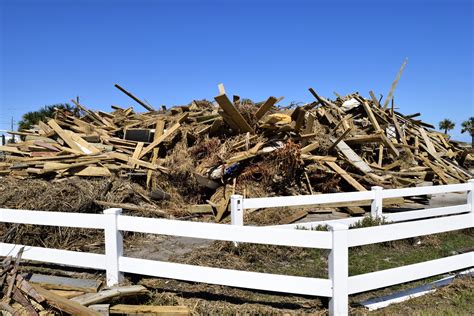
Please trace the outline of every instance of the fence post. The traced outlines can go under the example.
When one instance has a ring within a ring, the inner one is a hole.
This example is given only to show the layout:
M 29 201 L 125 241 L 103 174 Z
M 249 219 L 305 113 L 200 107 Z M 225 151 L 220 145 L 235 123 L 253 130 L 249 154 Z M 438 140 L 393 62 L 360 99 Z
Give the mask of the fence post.
M 241 195 L 232 195 L 230 199 L 231 207 L 231 224 L 234 225 L 244 226 L 243 217 L 243 196 Z
M 244 225 L 243 216 L 243 196 L 241 195 L 232 195 L 230 199 L 231 211 L 231 225 L 235 225 L 242 226 Z M 238 242 L 234 241 L 234 246 L 238 247 Z
M 379 186 L 375 186 L 371 187 L 371 189 L 374 193 L 374 198 L 371 205 L 371 216 L 374 218 L 378 217 L 382 217 L 383 203 L 382 192 L 383 188 Z
M 329 256 L 328 265 L 329 278 L 332 282 L 332 296 L 329 303 L 329 315 L 348 315 L 348 267 L 349 263 L 348 250 L 348 225 L 337 223 L 328 225 L 332 234 L 332 249 Z
M 123 210 L 119 208 L 111 208 L 103 211 L 104 215 L 106 216 L 105 227 L 104 234 L 105 232 L 105 244 L 106 266 L 106 276 L 107 286 L 113 286 L 119 284 L 123 279 L 123 275 L 119 269 L 119 258 L 123 253 L 123 239 L 122 232 L 117 229 L 117 219 Z
M 467 193 L 467 203 L 470 204 L 470 210 L 473 216 L 474 216 L 474 179 L 467 180 L 470 185 L 470 188 Z

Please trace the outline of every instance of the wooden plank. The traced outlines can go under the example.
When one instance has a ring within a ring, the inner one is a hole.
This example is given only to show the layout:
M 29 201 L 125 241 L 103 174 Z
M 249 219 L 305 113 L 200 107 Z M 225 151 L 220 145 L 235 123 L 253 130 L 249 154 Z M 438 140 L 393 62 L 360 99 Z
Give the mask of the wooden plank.
M 295 132 L 299 132 L 301 128 L 303 125 L 305 119 L 305 115 L 306 111 L 301 107 L 297 107 L 293 112 L 291 116 L 291 117 L 294 122 L 292 125 L 293 127 Z
M 178 130 L 181 125 L 180 123 L 175 123 L 175 124 L 165 131 L 165 133 L 159 137 L 140 152 L 139 159 L 140 159 L 152 150 L 170 136 L 177 130 Z
M 155 111 L 153 107 L 145 103 L 141 100 L 128 91 L 124 89 L 124 88 L 117 84 L 114 85 L 114 86 L 125 94 L 131 98 L 146 109 L 146 110 L 151 111 L 149 112 Z
M 381 106 L 373 91 L 369 91 L 369 95 L 370 95 L 373 102 L 379 109 Z
M 382 167 L 383 161 L 383 152 L 384 148 L 383 144 L 380 144 L 378 150 L 378 161 L 377 163 L 379 167 Z
M 415 136 L 415 145 L 414 143 L 415 149 L 414 154 L 417 155 L 419 154 L 419 137 L 417 136 Z
M 40 129 L 40 134 L 46 137 L 49 137 L 53 135 L 54 134 L 54 130 L 51 129 L 47 124 L 42 121 L 40 121 L 39 120 L 38 125 Z
M 345 208 L 350 215 L 354 216 L 358 215 L 362 215 L 366 213 L 365 212 L 364 209 L 358 206 L 347 206 L 349 207 L 345 207 Z
M 154 137 L 153 141 L 157 140 L 162 136 L 164 132 L 165 123 L 163 120 L 159 120 L 156 122 L 155 129 Z M 151 162 L 152 164 L 156 164 L 158 158 L 159 148 L 154 148 L 153 151 Z M 151 179 L 153 171 L 148 169 L 147 176 L 146 185 L 148 189 L 150 187 Z
M 326 99 L 320 96 L 311 88 L 309 88 L 310 93 L 317 99 L 320 104 L 325 104 L 336 111 L 337 112 L 343 115 L 345 114 L 345 112 L 333 103 Z
M 131 305 L 120 304 L 111 306 L 109 310 L 110 314 L 119 314 L 132 315 L 136 314 L 143 315 L 141 314 L 163 315 L 161 316 L 168 315 L 190 315 L 190 309 L 186 306 L 163 306 L 141 305 Z
M 105 125 L 105 124 L 102 119 L 102 118 L 92 111 L 89 110 L 77 102 L 76 100 L 72 99 L 71 100 L 77 107 L 85 112 L 89 118 L 100 126 Z
M 381 131 L 380 135 L 384 144 L 387 148 L 390 153 L 396 157 L 399 157 L 399 152 L 395 147 L 392 141 L 382 132 Z
M 362 104 L 365 111 L 373 127 L 377 132 L 382 130 L 370 107 L 368 103 L 363 99 L 361 98 L 357 98 L 358 101 Z
M 255 114 L 257 121 L 261 119 L 265 114 L 265 113 L 269 111 L 273 105 L 277 103 L 278 99 L 272 96 L 270 96 L 259 108 Z
M 195 214 L 213 214 L 213 207 L 209 204 L 199 204 L 195 205 L 191 205 L 187 208 L 187 212 Z
M 382 141 L 382 139 L 379 133 L 373 133 L 375 134 L 363 135 L 357 135 L 350 138 L 348 138 L 344 140 L 346 144 L 350 145 L 357 144 L 377 143 L 383 142 Z
M 141 285 L 133 285 L 131 286 L 127 286 L 117 287 L 106 290 L 96 293 L 87 293 L 81 296 L 75 297 L 70 300 L 82 305 L 86 306 L 88 305 L 100 303 L 108 300 L 112 298 L 130 296 L 141 295 L 150 293 L 145 287 Z
M 221 83 L 219 84 L 218 85 L 219 95 L 224 95 L 226 94 L 224 85 L 225 84 Z
M 349 128 L 345 130 L 342 135 L 337 138 L 330 147 L 329 146 L 328 152 L 330 152 L 346 137 L 352 130 L 352 128 Z
M 438 157 L 438 153 L 436 151 L 434 146 L 426 132 L 423 128 L 419 128 L 418 130 L 422 137 L 424 141 L 429 153 L 436 157 Z
M 92 154 L 93 152 L 84 147 L 81 147 L 71 136 L 71 134 L 62 129 L 53 118 L 49 122 L 48 120 L 48 125 L 52 128 L 61 139 L 63 139 L 66 144 L 73 150 L 87 154 Z
M 106 154 L 111 158 L 112 158 L 126 162 L 131 162 L 136 165 L 153 170 L 159 170 L 163 172 L 168 172 L 168 169 L 161 166 L 144 161 L 143 160 L 135 159 L 125 154 L 123 154 L 116 152 L 111 152 Z
M 43 173 L 56 171 L 61 170 L 66 170 L 72 168 L 80 167 L 85 166 L 92 165 L 99 162 L 101 160 L 97 159 L 92 159 L 94 160 L 88 160 L 80 162 L 74 163 L 68 163 L 50 162 L 46 162 L 44 165 L 43 169 Z
M 318 148 L 320 144 L 316 141 L 314 141 L 314 142 L 302 148 L 301 149 L 301 154 L 304 154 L 309 153 L 314 150 Z
M 297 210 L 292 214 L 280 220 L 278 224 L 280 225 L 289 224 L 293 223 L 300 219 L 305 217 L 308 213 L 308 211 L 304 210 Z
M 98 289 L 101 284 L 101 282 L 97 280 L 87 279 L 80 279 L 39 274 L 31 274 L 27 279 L 30 283 L 38 285 L 45 289 L 67 290 L 72 291 L 90 292 L 93 293 L 97 292 Z
M 163 217 L 167 217 L 169 215 L 167 212 L 156 209 L 150 207 L 138 206 L 134 204 L 126 203 L 117 203 L 102 201 L 95 200 L 94 203 L 101 206 L 109 208 L 120 208 L 129 210 L 133 211 L 144 212 L 151 212 L 155 214 Z
M 301 157 L 303 160 L 307 160 L 320 162 L 321 161 L 329 161 L 333 162 L 337 160 L 337 158 L 336 157 L 328 156 L 322 156 L 314 155 L 302 154 Z
M 32 153 L 20 151 L 18 148 L 9 146 L 0 146 L 0 152 L 5 152 L 18 154 L 26 156 L 30 156 L 31 154 Z
M 374 172 L 344 141 L 340 141 L 336 146 L 342 153 L 353 165 L 364 173 L 367 173 Z M 333 138 L 329 138 L 332 139 L 330 140 L 334 142 L 337 140 Z
M 73 172 L 73 174 L 77 176 L 92 177 L 108 177 L 112 176 L 112 175 L 109 169 L 105 167 L 89 166 L 87 166 L 87 167 L 77 172 Z
M 22 306 L 23 306 L 29 316 L 37 316 L 39 315 L 31 303 L 23 294 L 17 287 L 14 287 L 12 291 L 12 298 Z M 13 314 L 18 316 L 18 313 Z M 11 278 L 13 277 L 8 277 Z
M 32 285 L 36 292 L 45 298 L 48 303 L 52 306 L 60 310 L 73 315 L 96 316 L 100 316 L 101 314 L 94 311 L 75 302 L 71 300 L 60 296 L 37 285 Z
M 108 316 L 110 315 L 109 311 L 110 307 L 110 304 L 94 304 L 96 305 L 91 305 L 87 307 L 95 311 L 100 313 L 100 314 L 104 316 Z
M 235 107 L 225 94 L 224 95 L 220 95 L 215 97 L 215 99 L 219 105 L 227 115 L 231 117 L 232 121 L 238 126 L 240 131 L 243 132 L 250 132 L 248 133 L 254 134 L 254 130 L 253 129 Z
M 344 170 L 338 165 L 334 162 L 326 162 L 327 165 L 337 173 L 344 179 L 353 187 L 357 190 L 360 191 L 367 191 L 366 189 Z
M 403 63 L 401 67 L 398 72 L 396 77 L 392 84 L 391 88 L 387 97 L 384 102 L 383 107 L 384 110 L 388 108 L 387 107 L 393 96 L 393 93 L 400 79 L 404 69 L 407 63 L 408 59 L 406 58 Z
M 144 142 L 138 142 L 136 147 L 132 156 L 132 159 L 138 160 L 141 152 L 144 146 Z M 136 165 L 130 161 L 127 163 L 134 168 L 136 167 Z
M 100 152 L 100 150 L 92 145 L 90 144 L 81 137 L 73 132 L 69 130 L 64 130 L 64 132 L 68 133 L 72 140 L 78 144 L 82 150 L 84 152 L 87 154 L 99 154 Z
M 49 290 L 53 293 L 65 298 L 71 298 L 79 296 L 85 294 L 85 292 L 80 291 L 62 290 L 51 290 L 53 289 Z

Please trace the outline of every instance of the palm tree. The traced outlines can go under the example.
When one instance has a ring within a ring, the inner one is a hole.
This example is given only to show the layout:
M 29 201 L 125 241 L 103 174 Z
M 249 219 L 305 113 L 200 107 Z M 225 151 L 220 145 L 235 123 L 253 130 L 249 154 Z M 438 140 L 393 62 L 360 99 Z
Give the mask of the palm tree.
M 448 119 L 445 119 L 439 122 L 439 129 L 444 130 L 444 132 L 446 135 L 448 131 L 453 129 L 455 127 L 455 123 Z
M 25 113 L 22 117 L 22 120 L 18 124 L 18 130 L 23 130 L 30 129 L 34 125 L 38 124 L 40 121 L 44 121 L 49 118 L 53 118 L 56 109 L 60 109 L 65 110 L 72 112 L 74 111 L 74 107 L 69 104 L 65 103 L 66 104 L 57 104 L 45 106 L 38 110 Z
M 462 128 L 461 133 L 465 133 L 466 132 L 470 134 L 471 136 L 471 146 L 474 147 L 474 117 L 470 117 L 469 119 L 461 123 Z

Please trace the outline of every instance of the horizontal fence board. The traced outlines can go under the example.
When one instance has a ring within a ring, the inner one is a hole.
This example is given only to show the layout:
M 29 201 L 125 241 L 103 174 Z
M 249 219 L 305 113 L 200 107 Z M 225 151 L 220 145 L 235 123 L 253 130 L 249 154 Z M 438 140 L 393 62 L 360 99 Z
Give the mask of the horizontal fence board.
M 383 215 L 387 220 L 395 222 L 427 218 L 431 217 L 458 214 L 470 211 L 470 204 L 465 204 L 461 205 L 452 206 L 444 207 L 434 208 L 412 211 L 405 211 L 397 213 L 383 213 Z
M 384 225 L 372 227 L 353 229 L 349 229 L 349 247 L 359 246 L 364 245 L 396 240 L 450 231 L 473 227 L 473 215 L 469 213 L 464 215 L 455 215 L 447 217 L 422 220 L 410 222 Z
M 332 245 L 332 238 L 330 232 L 313 231 L 298 230 L 290 231 L 274 228 L 249 226 L 241 226 L 221 224 L 189 222 L 184 221 L 124 216 L 118 216 L 117 225 L 119 230 L 128 231 L 186 237 L 207 239 L 265 244 L 285 246 L 291 246 L 313 248 L 331 249 Z
M 67 227 L 102 229 L 104 228 L 105 218 L 103 214 L 93 214 L 71 213 L 62 212 L 40 211 L 21 210 L 11 209 L 0 209 L 0 222 L 16 223 L 21 224 L 29 224 L 50 226 Z
M 105 255 L 101 254 L 85 253 L 73 251 L 55 249 L 38 247 L 27 246 L 4 243 L 0 243 L 0 256 L 16 256 L 21 247 L 25 247 L 22 257 L 22 259 L 44 262 L 79 267 L 104 270 L 106 266 L 106 259 Z
M 375 197 L 373 191 L 365 191 L 361 192 L 353 192 L 335 193 L 316 195 L 285 196 L 275 197 L 251 198 L 243 199 L 243 208 L 246 209 L 278 207 L 291 206 L 301 206 L 306 205 L 321 204 L 356 201 L 367 200 L 371 200 Z
M 442 216 L 465 213 L 470 211 L 470 204 L 462 204 L 464 205 L 449 206 L 447 207 L 433 208 L 411 211 L 402 211 L 398 213 L 383 213 L 382 216 L 386 218 L 388 221 L 397 222 L 427 218 L 431 217 Z M 364 219 L 363 215 L 362 217 L 354 217 L 338 219 L 307 222 L 290 224 L 266 226 L 275 228 L 290 229 L 302 228 L 309 229 L 315 228 L 320 225 L 327 225 L 337 223 L 351 225 Z
M 194 282 L 199 282 L 244 288 L 288 293 L 330 297 L 332 294 L 331 285 L 331 281 L 327 279 L 323 279 L 252 272 L 190 265 L 124 257 L 119 257 L 119 263 L 120 271 L 122 272 L 138 274 L 189 281 Z
M 415 187 L 406 188 L 398 189 L 392 189 L 382 190 L 381 192 L 383 199 L 388 198 L 401 197 L 422 195 L 437 194 L 443 193 L 458 192 L 462 192 L 470 190 L 470 183 L 462 183 L 460 184 L 455 184 L 435 186 Z
M 425 278 L 453 271 L 469 268 L 474 266 L 474 252 L 468 252 L 470 253 L 461 254 L 444 258 L 408 265 L 401 267 L 390 269 L 359 275 L 349 277 L 349 294 L 358 293 L 389 286 Z

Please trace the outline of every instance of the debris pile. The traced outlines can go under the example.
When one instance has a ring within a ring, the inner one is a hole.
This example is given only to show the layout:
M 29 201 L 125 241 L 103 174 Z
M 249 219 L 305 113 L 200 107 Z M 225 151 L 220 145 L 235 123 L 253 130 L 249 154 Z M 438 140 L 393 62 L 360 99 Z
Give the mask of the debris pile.
M 0 303 L 0 309 L 4 315 L 84 315 L 135 314 L 159 314 L 190 315 L 189 307 L 183 306 L 164 306 L 120 304 L 122 298 L 131 296 L 135 297 L 148 295 L 149 291 L 142 285 L 119 286 L 106 289 L 99 280 L 81 279 L 30 273 L 22 273 L 20 263 L 24 248 L 20 248 L 16 258 L 9 256 L 4 259 L 0 270 L 0 287 L 2 291 Z
M 139 114 L 131 107 L 112 106 L 112 112 L 92 111 L 73 99 L 78 110 L 73 113 L 59 109 L 54 117 L 30 130 L 10 133 L 22 136 L 21 142 L 0 147 L 6 156 L 0 164 L 0 175 L 22 179 L 39 178 L 54 182 L 72 178 L 94 178 L 125 179 L 144 189 L 138 194 L 146 203 L 164 209 L 168 206 L 183 207 L 191 214 L 212 214 L 218 222 L 227 214 L 230 194 L 237 193 L 250 197 L 281 195 L 315 194 L 329 192 L 364 191 L 375 185 L 386 188 L 415 186 L 428 180 L 436 184 L 460 183 L 468 180 L 472 175 L 462 166 L 468 152 L 443 134 L 435 131 L 433 126 L 415 118 L 421 114 L 404 115 L 396 111 L 393 102 L 390 108 L 387 100 L 382 104 L 371 91 L 369 100 L 356 93 L 330 100 L 309 89 L 316 101 L 302 105 L 276 106 L 282 98 L 270 97 L 263 102 L 256 103 L 233 95 L 232 101 L 225 93 L 223 85 L 219 86 L 220 93 L 213 103 L 205 100 L 195 101 L 187 105 L 156 110 L 120 86 L 115 85 L 148 111 Z M 142 208 L 132 203 L 118 203 L 101 199 L 93 202 L 103 207 L 119 207 L 132 210 Z M 162 210 L 161 216 L 167 216 L 167 212 Z

